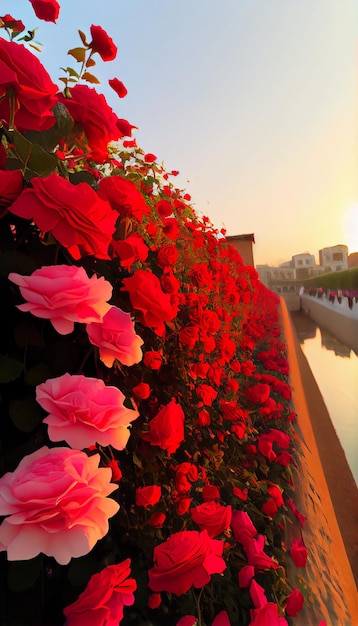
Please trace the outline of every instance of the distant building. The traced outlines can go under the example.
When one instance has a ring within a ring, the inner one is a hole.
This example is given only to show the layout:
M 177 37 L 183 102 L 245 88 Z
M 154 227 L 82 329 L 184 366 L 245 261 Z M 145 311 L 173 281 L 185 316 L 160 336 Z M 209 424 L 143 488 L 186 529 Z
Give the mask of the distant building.
M 350 254 L 349 254 L 347 258 L 347 262 L 349 270 L 351 268 L 358 267 L 358 252 L 354 252 Z
M 254 234 L 241 234 L 243 235 L 226 236 L 226 240 L 238 251 L 245 265 L 250 265 L 254 266 L 253 249 L 253 244 L 255 243 Z
M 335 272 L 344 270 L 348 269 L 348 263 L 347 259 L 348 255 L 348 247 L 344 245 L 335 245 L 335 246 L 323 248 L 324 249 L 319 250 L 319 260 L 321 267 L 323 267 L 325 273 L 331 272 Z

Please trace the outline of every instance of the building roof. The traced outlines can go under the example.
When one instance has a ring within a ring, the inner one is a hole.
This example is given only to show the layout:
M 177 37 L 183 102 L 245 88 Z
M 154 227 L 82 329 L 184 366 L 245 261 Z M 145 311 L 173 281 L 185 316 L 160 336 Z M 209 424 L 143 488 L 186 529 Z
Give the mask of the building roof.
M 250 234 L 246 234 L 234 235 L 230 236 L 226 235 L 226 240 L 230 241 L 231 240 L 246 240 L 251 241 L 254 243 L 255 243 L 254 234 L 252 233 Z

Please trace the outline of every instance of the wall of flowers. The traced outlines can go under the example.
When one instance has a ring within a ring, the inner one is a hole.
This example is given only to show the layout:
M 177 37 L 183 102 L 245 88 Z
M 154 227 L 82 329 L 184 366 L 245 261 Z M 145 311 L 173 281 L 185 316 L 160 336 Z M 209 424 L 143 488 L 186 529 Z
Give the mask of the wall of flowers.
M 308 595 L 303 576 L 308 554 L 300 532 L 306 519 L 294 505 L 293 471 L 298 455 L 285 349 L 278 317 L 278 298 L 259 282 L 255 268 L 244 266 L 239 255 L 207 218 L 197 216 L 188 193 L 176 187 L 176 171 L 166 171 L 153 154 L 141 150 L 132 136 L 133 124 L 117 116 L 98 89 L 94 65 L 116 58 L 117 46 L 101 26 L 91 25 L 87 32 L 79 31 L 80 43 L 69 51 L 75 69 L 68 66 L 60 88 L 55 85 L 33 49 L 33 35 L 15 15 L 0 16 L 0 236 L 1 340 L 0 357 L 1 429 L 0 494 L 1 624 L 89 626 L 145 625 L 208 626 L 284 626 L 293 623 Z M 39 20 L 56 21 L 61 7 L 56 0 L 30 1 Z M 127 95 L 124 84 L 117 77 L 109 82 L 120 98 Z M 299 530 L 287 544 L 286 528 L 294 522 Z M 288 566 L 298 572 L 300 583 L 294 586 L 287 572 Z

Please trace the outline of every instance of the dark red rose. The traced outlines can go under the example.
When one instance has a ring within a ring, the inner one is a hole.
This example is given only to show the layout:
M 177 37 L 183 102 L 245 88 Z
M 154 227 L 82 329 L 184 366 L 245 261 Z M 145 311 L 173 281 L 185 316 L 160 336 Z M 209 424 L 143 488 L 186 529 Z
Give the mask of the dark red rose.
M 164 268 L 175 265 L 178 258 L 178 249 L 174 244 L 170 244 L 160 247 L 157 253 L 157 262 L 160 267 Z
M 160 606 L 161 602 L 161 594 L 159 593 L 152 593 L 149 595 L 148 602 L 148 607 L 152 609 L 158 608 Z M 160 514 L 158 515 L 162 515 L 164 514 Z M 153 527 L 157 527 L 159 526 L 155 526 Z M 150 524 L 150 519 L 149 522 Z
M 125 86 L 122 81 L 121 81 L 117 78 L 113 78 L 115 79 L 109 79 L 108 83 L 117 94 L 120 98 L 124 98 L 127 94 L 128 92 Z
M 245 392 L 246 397 L 253 403 L 262 403 L 266 401 L 270 395 L 270 388 L 268 384 L 262 383 L 257 384 L 247 388 Z
M 166 515 L 162 512 L 157 512 L 153 513 L 148 521 L 148 522 L 152 527 L 157 528 L 162 528 L 166 518 Z
M 122 290 L 128 291 L 133 308 L 139 311 L 140 315 L 140 319 L 143 324 L 153 329 L 158 335 L 162 336 L 166 330 L 163 322 L 173 320 L 177 313 L 177 306 L 173 303 L 170 295 L 166 294 L 162 291 L 159 279 L 152 272 L 144 270 L 136 270 L 131 277 L 123 279 L 123 285 Z
M 110 61 L 115 59 L 117 54 L 117 48 L 112 39 L 108 35 L 104 29 L 100 26 L 91 25 L 90 29 L 92 40 L 89 45 L 93 52 L 93 53 L 97 52 L 101 57 L 103 61 Z
M 285 612 L 287 616 L 292 617 L 296 617 L 297 613 L 298 613 L 302 610 L 304 603 L 304 597 L 298 588 L 294 588 L 290 595 L 286 599 Z
M 176 512 L 179 516 L 182 516 L 186 514 L 189 510 L 191 503 L 191 499 L 189 498 L 184 498 L 186 497 L 182 498 L 175 504 Z
M 138 261 L 145 261 L 147 258 L 149 250 L 147 245 L 144 242 L 141 236 L 137 233 L 131 233 L 126 239 L 120 240 L 112 240 L 111 245 L 112 247 L 111 252 L 111 256 L 119 258 L 121 266 L 130 268 L 132 264 Z
M 297 540 L 292 541 L 289 553 L 291 557 L 297 568 L 304 567 L 306 566 L 307 556 L 308 558 L 308 552 L 301 538 Z
M 212 273 L 209 268 L 207 263 L 199 263 L 194 266 L 190 272 L 190 278 L 193 284 L 198 287 L 205 289 L 211 290 L 214 286 L 213 278 Z
M 113 209 L 117 211 L 121 217 L 133 217 L 142 223 L 142 217 L 150 212 L 150 208 L 146 203 L 144 197 L 136 187 L 133 182 L 121 176 L 113 176 L 101 179 L 99 183 L 99 195 L 110 203 Z
M 147 383 L 141 382 L 136 385 L 132 390 L 133 393 L 137 399 L 142 400 L 149 398 L 151 391 L 150 387 Z
M 146 351 L 143 358 L 144 365 L 150 369 L 154 370 L 158 370 L 161 367 L 162 363 L 162 357 L 160 353 L 156 351 Z
M 166 270 L 160 278 L 160 281 L 163 292 L 169 294 L 173 294 L 178 293 L 181 285 L 180 281 L 177 279 L 171 270 Z
M 17 170 L 14 171 L 0 170 L 0 215 L 4 214 L 8 206 L 12 204 L 21 193 L 23 188 L 23 177 L 21 171 Z
M 220 498 L 220 492 L 218 488 L 214 485 L 213 485 L 208 484 L 204 486 L 202 494 L 202 499 L 203 497 L 204 502 L 209 502 L 207 501 L 215 500 Z
M 135 500 L 137 506 L 142 506 L 146 507 L 155 505 L 159 501 L 161 497 L 161 487 L 156 485 L 149 485 L 151 486 L 139 487 L 136 490 Z
M 178 222 L 176 218 L 167 218 L 163 220 L 163 233 L 167 235 L 170 239 L 174 241 L 177 237 L 179 232 L 179 226 Z
M 156 445 L 170 454 L 176 451 L 179 446 L 184 439 L 184 413 L 182 408 L 173 398 L 170 403 L 162 407 L 155 417 L 150 420 L 149 425 L 149 431 L 142 434 L 142 438 L 147 441 L 152 445 Z
M 118 118 L 116 124 L 118 130 L 120 134 L 120 137 L 131 137 L 132 135 L 132 129 L 137 129 L 137 127 L 129 123 L 126 119 Z M 134 145 L 130 147 L 136 147 L 136 143 L 134 139 Z
M 144 161 L 147 163 L 151 163 L 156 161 L 157 157 L 153 154 L 152 153 L 148 153 L 144 155 Z
M 14 122 L 15 126 L 21 130 L 34 130 L 41 131 L 52 127 L 55 123 L 55 118 L 52 111 L 57 101 L 56 96 L 57 88 L 40 62 L 33 54 L 22 45 L 0 39 L 0 118 L 4 120 L 9 124 Z M 10 93 L 14 93 L 14 120 L 11 120 L 11 102 Z
M 112 479 L 110 479 L 114 482 L 118 482 L 122 477 L 122 473 L 119 467 L 119 464 L 117 460 L 113 459 L 108 463 L 108 467 L 110 467 L 112 471 Z
M 60 10 L 60 4 L 55 0 L 30 0 L 36 16 L 40 19 L 46 21 L 55 23 L 58 18 Z
M 201 401 L 207 406 L 211 406 L 213 401 L 215 400 L 218 394 L 216 390 L 212 387 L 211 386 L 204 383 L 200 384 L 196 387 L 196 394 Z
M 199 338 L 199 334 L 200 330 L 199 326 L 192 324 L 187 324 L 179 333 L 179 341 L 181 346 L 185 346 L 192 350 L 197 342 Z
M 173 212 L 173 210 L 172 206 L 170 202 L 164 199 L 161 200 L 156 203 L 156 208 L 160 216 L 163 218 L 169 217 Z
M 51 233 L 62 245 L 66 247 L 74 258 L 78 259 L 86 255 L 93 255 L 99 258 L 108 259 L 108 249 L 115 226 L 117 215 L 111 208 L 109 203 L 101 199 L 95 191 L 86 183 L 75 185 L 56 174 L 52 174 L 46 178 L 35 177 L 31 179 L 32 188 L 25 189 L 11 206 L 9 210 L 16 215 L 26 219 L 33 219 L 40 230 Z
M 81 125 L 86 136 L 93 160 L 99 163 L 103 162 L 108 156 L 108 143 L 119 139 L 121 135 L 117 127 L 118 118 L 111 108 L 102 94 L 98 94 L 96 90 L 85 85 L 78 85 L 70 89 L 71 98 L 67 98 L 62 94 L 58 94 L 58 99 L 68 110 L 71 116 L 75 122 Z

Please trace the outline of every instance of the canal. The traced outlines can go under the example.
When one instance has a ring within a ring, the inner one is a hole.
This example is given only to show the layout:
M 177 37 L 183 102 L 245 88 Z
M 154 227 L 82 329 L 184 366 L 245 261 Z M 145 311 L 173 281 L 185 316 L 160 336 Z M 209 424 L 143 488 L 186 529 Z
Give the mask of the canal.
M 332 422 L 345 453 L 346 458 L 356 482 L 358 485 L 358 357 L 356 353 L 318 325 L 302 311 L 291 311 L 291 318 L 297 333 L 302 350 L 318 385 Z

